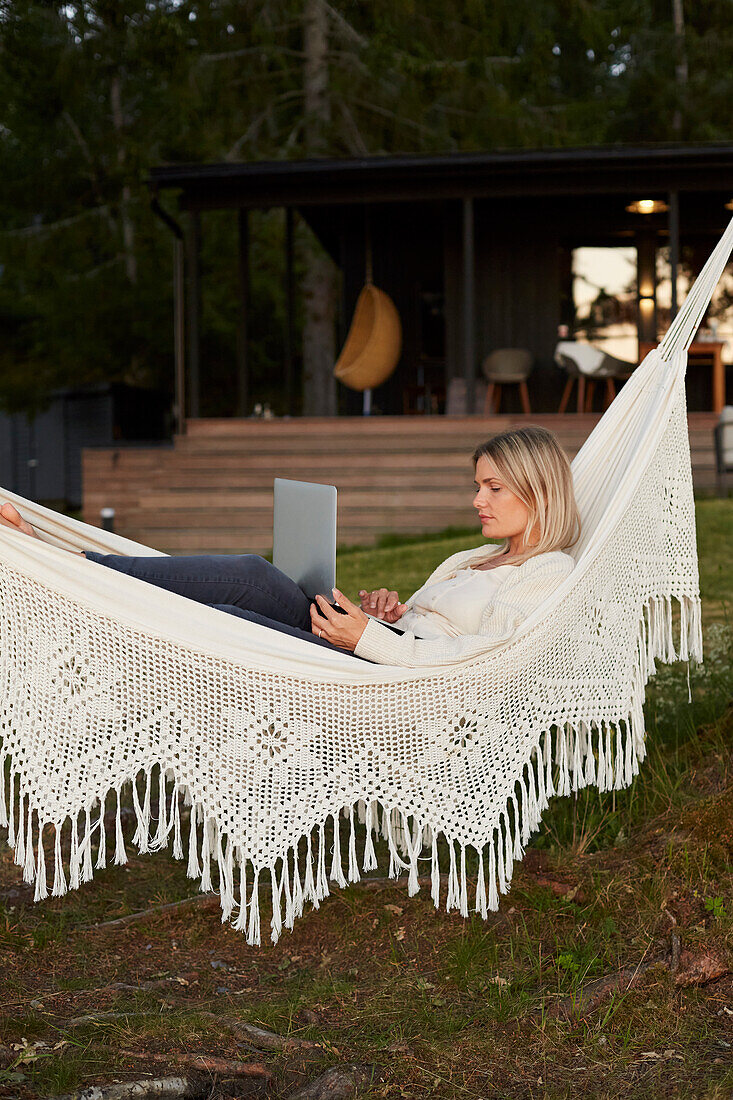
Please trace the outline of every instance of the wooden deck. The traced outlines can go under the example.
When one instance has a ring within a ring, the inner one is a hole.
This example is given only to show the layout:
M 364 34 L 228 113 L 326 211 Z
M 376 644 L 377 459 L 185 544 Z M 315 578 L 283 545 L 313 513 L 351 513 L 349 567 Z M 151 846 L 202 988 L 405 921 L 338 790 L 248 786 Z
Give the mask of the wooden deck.
M 213 419 L 189 421 L 187 434 L 176 438 L 172 446 L 85 449 L 83 457 L 83 509 L 85 521 L 99 525 L 101 507 L 114 507 L 116 532 L 172 554 L 266 552 L 272 545 L 272 483 L 275 476 L 332 483 L 339 488 L 339 540 L 341 544 L 369 543 L 382 533 L 429 533 L 450 526 L 472 527 L 476 522 L 472 503 L 473 470 L 469 455 L 477 444 L 498 431 L 534 422 L 554 430 L 570 457 L 574 456 L 600 416 L 546 414 L 537 416 L 331 418 L 279 420 Z M 694 481 L 697 489 L 714 487 L 713 413 L 689 414 Z

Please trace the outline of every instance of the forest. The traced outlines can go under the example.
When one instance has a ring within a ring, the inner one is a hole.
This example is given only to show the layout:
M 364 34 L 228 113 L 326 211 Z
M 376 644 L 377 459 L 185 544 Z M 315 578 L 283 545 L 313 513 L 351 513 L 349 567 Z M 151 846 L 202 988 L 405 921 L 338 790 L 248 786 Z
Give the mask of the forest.
M 684 5 L 682 0 L 494 0 L 452 5 L 442 0 L 139 0 L 4 0 L 0 5 L 0 150 L 3 184 L 0 205 L 0 407 L 8 411 L 38 410 L 56 388 L 116 381 L 171 392 L 173 380 L 171 235 L 150 209 L 149 170 L 156 165 L 595 145 L 618 143 L 718 142 L 730 140 L 733 60 L 733 5 L 727 0 Z M 266 400 L 279 412 L 284 334 L 283 211 L 256 211 L 252 218 L 250 353 L 252 402 Z M 211 212 L 206 219 L 201 359 L 207 374 L 207 416 L 231 413 L 236 337 L 236 244 L 231 221 Z M 296 221 L 298 368 L 307 391 L 314 349 L 307 318 L 315 287 L 328 287 L 336 303 L 338 274 L 303 223 Z

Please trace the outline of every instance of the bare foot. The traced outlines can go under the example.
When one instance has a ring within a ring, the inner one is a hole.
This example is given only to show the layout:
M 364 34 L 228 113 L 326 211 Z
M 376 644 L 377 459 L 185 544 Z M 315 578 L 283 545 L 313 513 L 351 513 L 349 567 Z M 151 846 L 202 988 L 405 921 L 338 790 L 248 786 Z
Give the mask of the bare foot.
M 22 517 L 16 508 L 10 502 L 6 502 L 0 508 L 0 525 L 13 528 L 32 537 L 39 538 L 33 527 L 26 521 Z

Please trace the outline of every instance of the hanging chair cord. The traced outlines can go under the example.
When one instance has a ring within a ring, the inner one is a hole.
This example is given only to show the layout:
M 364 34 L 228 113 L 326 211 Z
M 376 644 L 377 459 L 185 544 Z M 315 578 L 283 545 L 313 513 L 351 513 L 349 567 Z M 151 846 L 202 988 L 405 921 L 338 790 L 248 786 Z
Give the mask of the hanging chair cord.
M 368 286 L 373 284 L 372 244 L 371 232 L 370 212 L 367 204 L 365 207 L 365 218 L 364 222 L 365 232 L 365 282 Z

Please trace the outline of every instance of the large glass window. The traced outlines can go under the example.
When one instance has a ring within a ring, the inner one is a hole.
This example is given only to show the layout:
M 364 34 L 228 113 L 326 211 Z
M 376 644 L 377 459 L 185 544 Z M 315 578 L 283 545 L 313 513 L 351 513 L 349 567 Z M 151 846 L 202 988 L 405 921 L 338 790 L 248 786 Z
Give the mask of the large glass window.
M 609 354 L 633 363 L 637 363 L 637 303 L 636 298 L 637 256 L 635 247 L 581 247 L 573 250 L 572 261 L 574 314 L 574 334 L 576 338 L 602 348 Z

